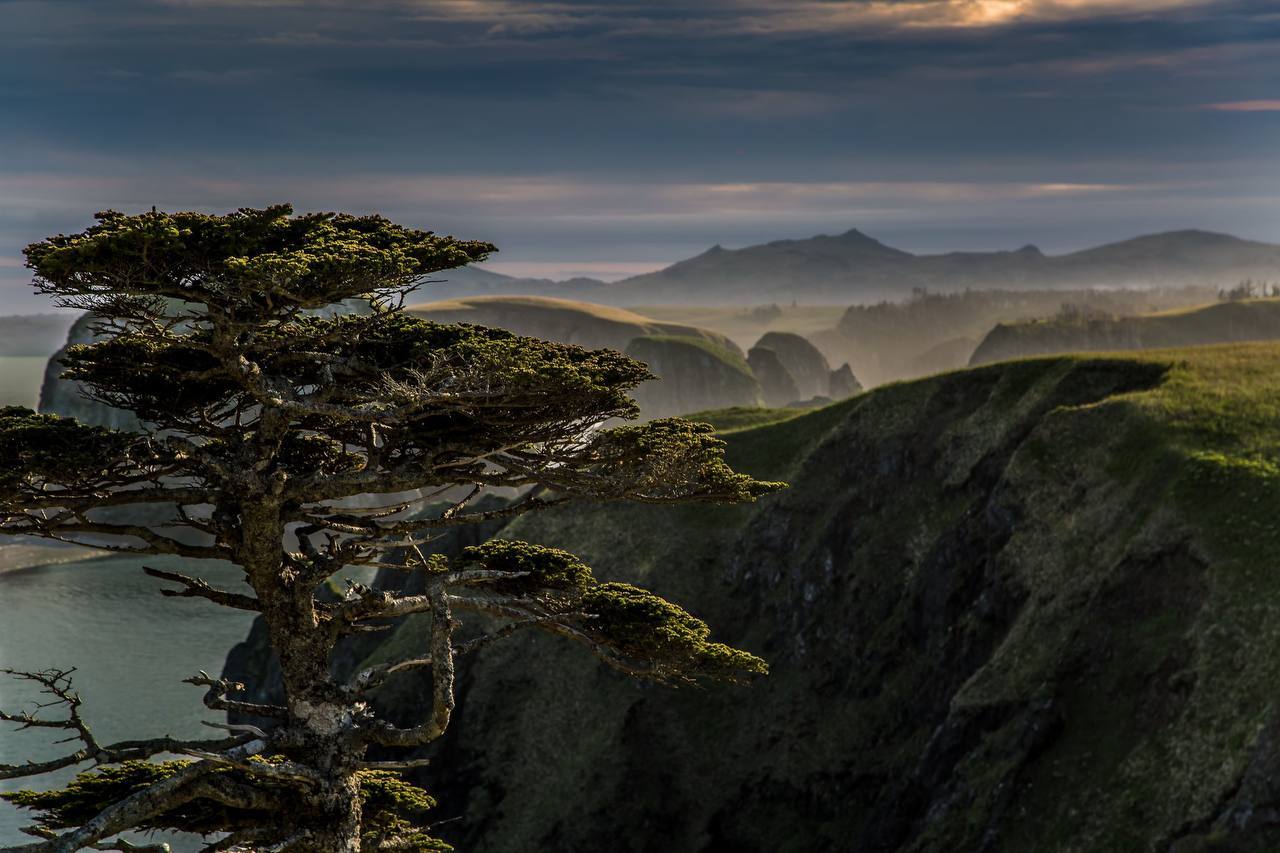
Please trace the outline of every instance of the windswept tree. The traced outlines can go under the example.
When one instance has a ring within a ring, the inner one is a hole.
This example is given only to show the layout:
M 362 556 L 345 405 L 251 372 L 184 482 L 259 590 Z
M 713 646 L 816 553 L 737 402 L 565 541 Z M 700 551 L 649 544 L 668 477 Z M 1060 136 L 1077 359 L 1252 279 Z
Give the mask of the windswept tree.
M 675 419 L 609 427 L 638 413 L 627 391 L 651 376 L 644 365 L 611 351 L 582 349 L 478 327 L 429 323 L 402 313 L 404 297 L 434 273 L 483 259 L 494 247 L 398 226 L 379 216 L 295 215 L 287 205 L 217 216 L 192 213 L 103 214 L 84 232 L 48 238 L 25 249 L 39 291 L 97 318 L 100 340 L 66 352 L 64 377 L 80 382 L 91 400 L 136 412 L 146 428 L 136 433 L 113 431 L 18 408 L 0 409 L 0 531 L 124 551 L 236 563 L 252 593 L 214 588 L 197 576 L 149 569 L 174 594 L 261 614 L 279 662 L 285 700 L 279 707 L 247 701 L 242 686 L 202 674 L 193 676 L 209 709 L 272 718 L 270 730 L 231 726 L 225 739 L 186 742 L 166 738 L 105 745 L 96 741 L 65 671 L 27 672 L 65 713 L 11 711 L 3 720 L 64 731 L 80 746 L 58 760 L 0 767 L 2 779 L 91 764 L 65 789 L 5 795 L 37 815 L 30 851 L 129 848 L 118 835 L 126 830 L 177 829 L 209 835 L 211 847 L 323 851 L 445 849 L 425 829 L 430 797 L 399 776 L 413 762 L 369 760 L 368 749 L 419 748 L 442 736 L 453 714 L 455 657 L 522 629 L 545 631 L 581 644 L 609 665 L 632 676 L 675 684 L 707 679 L 744 681 L 766 670 L 753 655 L 710 641 L 706 624 L 654 594 L 626 584 L 601 582 L 572 554 L 520 542 L 492 541 L 451 560 L 431 554 L 431 542 L 450 528 L 512 517 L 579 499 L 659 503 L 748 501 L 776 487 L 731 471 L 709 427 Z M 341 680 L 331 674 L 331 655 L 341 638 L 411 614 L 430 614 L 429 648 Z M 378 717 L 366 699 L 371 690 L 407 671 L 429 668 L 431 689 L 417 723 L 404 728 Z M 334 574 L 353 565 L 420 573 L 415 595 L 352 585 L 344 598 L 318 594 Z M 372 311 L 345 315 L 326 310 L 346 300 L 362 300 Z M 478 499 L 495 491 L 511 496 L 499 507 Z

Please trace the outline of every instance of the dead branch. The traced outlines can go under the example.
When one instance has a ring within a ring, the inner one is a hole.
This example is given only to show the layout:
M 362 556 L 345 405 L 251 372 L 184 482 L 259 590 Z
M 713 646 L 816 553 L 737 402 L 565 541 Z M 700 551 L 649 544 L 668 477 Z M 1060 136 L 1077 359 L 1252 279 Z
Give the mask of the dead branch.
M 261 606 L 257 599 L 246 595 L 221 590 L 213 587 L 201 579 L 150 567 L 143 567 L 143 572 L 152 577 L 183 584 L 185 588 L 181 590 L 161 589 L 161 595 L 168 597 L 201 597 L 226 607 L 254 612 L 261 612 Z
M 71 739 L 80 741 L 83 747 L 72 753 L 49 761 L 9 765 L 0 764 L 0 780 L 36 776 L 91 761 L 99 765 L 146 759 L 165 753 L 175 754 L 190 750 L 221 751 L 243 745 L 250 735 L 244 734 L 218 740 L 180 740 L 168 737 L 122 741 L 104 746 L 99 744 L 80 713 L 81 701 L 78 694 L 73 690 L 71 676 L 74 670 L 47 670 L 39 672 L 26 672 L 4 669 L 0 673 L 41 684 L 43 693 L 53 696 L 53 700 L 40 707 L 66 706 L 66 719 L 47 719 L 30 712 L 12 713 L 0 712 L 0 720 L 17 724 L 19 729 L 40 728 L 61 729 L 73 733 Z
M 372 742 L 387 746 L 420 746 L 435 740 L 447 729 L 455 706 L 454 685 L 455 674 L 452 635 L 456 626 L 450 606 L 450 597 L 443 592 L 442 585 L 434 584 L 429 597 L 432 603 L 431 649 L 433 693 L 433 705 L 431 719 L 422 725 L 407 729 L 396 727 L 385 722 L 370 730 L 369 738 Z
M 198 675 L 184 680 L 185 683 L 209 688 L 203 697 L 203 702 L 206 707 L 212 710 L 229 711 L 254 716 L 281 718 L 287 718 L 289 712 L 282 706 L 269 705 L 226 699 L 227 693 L 242 692 L 246 689 L 243 684 L 225 679 L 214 679 L 205 672 L 201 670 Z

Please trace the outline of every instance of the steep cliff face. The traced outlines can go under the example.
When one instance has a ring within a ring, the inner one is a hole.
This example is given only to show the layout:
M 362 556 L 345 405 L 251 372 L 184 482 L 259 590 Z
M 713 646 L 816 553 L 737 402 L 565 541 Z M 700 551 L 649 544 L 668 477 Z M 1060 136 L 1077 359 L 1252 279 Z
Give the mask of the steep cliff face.
M 828 391 L 827 396 L 836 401 L 845 399 L 862 391 L 863 387 L 852 371 L 847 362 L 839 368 L 830 372 L 828 383 Z
M 831 367 L 821 352 L 802 336 L 784 332 L 770 332 L 763 335 L 750 352 L 765 350 L 772 351 L 795 383 L 798 396 L 769 403 L 776 406 L 818 396 L 829 396 Z
M 646 382 L 636 389 L 634 395 L 645 417 L 652 418 L 683 414 L 695 411 L 740 406 L 762 406 L 763 400 L 760 385 L 744 359 L 738 354 L 705 340 L 681 336 L 653 336 L 634 339 L 626 348 L 626 354 L 647 364 L 659 379 Z
M 39 400 L 39 411 L 75 418 L 83 423 L 129 430 L 138 429 L 139 423 L 134 413 L 89 400 L 83 396 L 81 383 L 60 378 L 63 368 L 59 360 L 60 355 L 70 346 L 91 343 L 97 339 L 92 331 L 93 317 L 85 313 L 71 325 L 65 345 L 51 356 L 46 367 Z
M 793 402 L 808 398 L 801 393 L 794 378 L 775 350 L 758 346 L 748 350 L 748 363 L 752 373 L 760 383 L 765 404 L 772 408 L 783 407 Z
M 460 712 L 422 781 L 441 797 L 441 815 L 461 818 L 440 830 L 463 850 L 805 851 L 820 850 L 1156 851 L 1271 850 L 1280 845 L 1280 702 L 1280 585 L 1275 571 L 1280 519 L 1280 345 L 1250 345 L 1099 360 L 1064 358 L 1010 363 L 882 388 L 836 406 L 727 436 L 734 465 L 793 486 L 751 508 L 578 507 L 516 522 L 501 533 L 574 549 L 606 576 L 642 582 L 705 616 L 722 638 L 768 658 L 773 674 L 751 687 L 678 690 L 636 684 L 599 666 L 579 649 L 534 636 L 488 647 L 463 670 Z M 369 662 L 421 652 L 426 626 L 413 621 L 361 654 Z M 405 718 L 420 712 L 425 683 L 407 675 L 378 698 Z
M 809 340 L 798 334 L 777 331 L 767 333 L 748 351 L 748 363 L 761 384 L 766 404 L 771 407 L 784 407 L 804 401 L 819 400 L 826 402 L 844 399 L 861 391 L 862 387 L 847 363 L 832 371 L 826 358 Z

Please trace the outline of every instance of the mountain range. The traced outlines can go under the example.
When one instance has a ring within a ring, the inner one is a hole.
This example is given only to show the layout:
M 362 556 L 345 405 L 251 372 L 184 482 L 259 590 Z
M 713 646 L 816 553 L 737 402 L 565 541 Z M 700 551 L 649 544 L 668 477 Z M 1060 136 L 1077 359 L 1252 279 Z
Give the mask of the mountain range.
M 1280 282 L 1280 246 L 1199 230 L 1183 230 L 1143 236 L 1067 254 L 1047 255 L 1033 244 L 1011 251 L 916 254 L 891 247 L 855 229 L 839 235 L 775 241 L 734 250 L 715 246 L 700 254 L 656 271 L 609 283 L 584 277 L 561 281 L 513 277 L 478 268 L 451 271 L 423 295 L 438 298 L 481 295 L 524 294 L 570 298 L 611 305 L 762 303 L 783 302 L 850 304 L 899 299 L 920 288 L 938 291 L 973 289 L 1164 287 L 1195 286 L 1230 287 L 1245 279 Z

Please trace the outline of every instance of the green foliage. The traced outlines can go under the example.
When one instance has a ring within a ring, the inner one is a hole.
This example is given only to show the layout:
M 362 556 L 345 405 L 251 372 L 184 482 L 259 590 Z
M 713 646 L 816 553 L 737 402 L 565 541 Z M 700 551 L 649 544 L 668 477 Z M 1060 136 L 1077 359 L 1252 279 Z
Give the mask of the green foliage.
M 805 413 L 808 409 L 784 407 L 768 408 L 739 406 L 730 408 L 698 412 L 682 416 L 688 421 L 711 424 L 718 434 L 722 435 L 792 419 Z
M 524 542 L 495 539 L 480 545 L 463 548 L 461 560 L 462 565 L 472 564 L 493 571 L 522 574 L 525 576 L 491 585 L 496 591 L 506 594 L 540 590 L 581 591 L 594 582 L 591 569 L 569 552 Z
M 584 638 L 605 648 L 657 681 L 688 682 L 702 678 L 741 683 L 768 672 L 765 662 L 745 652 L 709 640 L 710 630 L 706 623 L 652 592 L 622 583 L 597 583 L 590 568 L 569 552 L 527 542 L 498 539 L 463 549 L 459 565 L 524 576 L 485 585 L 504 595 L 553 593 L 559 601 L 555 605 Z M 556 633 L 557 627 L 550 622 L 543 627 Z
M 437 403 L 415 422 L 425 438 L 442 426 L 482 435 L 489 420 L 498 428 L 509 428 L 515 420 L 538 421 L 634 415 L 635 407 L 625 392 L 650 376 L 643 364 L 613 351 L 594 350 L 518 336 L 502 330 L 463 325 L 444 325 L 394 313 L 324 319 L 309 317 L 258 330 L 235 348 L 244 361 L 256 365 L 260 374 L 297 387 L 320 387 L 332 403 L 387 408 L 433 395 Z M 65 378 L 87 383 L 97 396 L 116 406 L 132 409 L 150 421 L 196 414 L 202 408 L 231 406 L 245 394 L 238 363 L 228 368 L 215 358 L 212 330 L 205 328 L 183 335 L 120 334 L 99 343 L 73 347 L 64 356 Z M 431 416 L 446 407 L 474 416 L 464 423 L 443 422 Z M 322 429 L 326 422 L 318 421 L 307 425 Z
M 36 413 L 24 407 L 0 407 L 0 459 L 5 461 L 0 468 L 0 496 L 16 488 L 28 478 L 39 478 L 67 483 L 100 474 L 118 462 L 129 446 L 137 441 L 137 437 L 99 427 L 84 426 L 73 419 Z
M 359 454 L 346 450 L 343 443 L 323 435 L 299 433 L 292 433 L 283 439 L 277 458 L 278 464 L 288 470 L 324 475 L 333 475 L 358 470 L 364 465 L 364 458 Z
M 80 773 L 64 788 L 47 791 L 24 790 L 0 794 L 0 799 L 37 813 L 36 822 L 43 829 L 56 830 L 79 826 L 97 816 L 103 809 L 168 778 L 194 763 L 186 759 L 161 762 L 129 761 Z M 453 848 L 423 830 L 436 801 L 424 790 L 401 779 L 397 774 L 381 771 L 360 771 L 357 775 L 362 811 L 362 841 L 372 849 L 385 840 L 396 839 L 407 844 L 407 850 L 447 851 Z M 174 830 L 206 834 L 229 831 L 271 821 L 267 815 L 230 807 L 202 797 L 156 815 L 136 828 L 147 830 Z M 217 779 L 258 787 L 268 784 L 237 768 L 221 768 L 211 773 Z M 296 800 L 290 807 L 296 817 L 305 820 L 305 803 L 292 789 L 272 788 L 279 796 Z M 270 763 L 276 759 L 256 757 L 249 760 Z
M 261 209 L 242 209 L 226 217 L 193 212 L 171 213 L 153 211 L 132 217 L 113 211 L 96 214 L 97 224 L 78 234 L 57 236 L 28 246 L 25 253 L 40 290 L 61 297 L 62 303 L 114 316 L 133 306 L 168 299 L 200 304 L 246 321 L 290 313 L 298 308 L 318 308 L 350 298 L 392 294 L 407 289 L 423 276 L 483 259 L 494 247 L 487 243 L 459 240 L 399 226 L 382 217 L 324 213 L 294 216 L 290 205 L 277 205 Z
M 102 767 L 90 772 L 80 773 L 65 788 L 46 791 L 23 790 L 0 794 L 0 798 L 18 807 L 38 812 L 37 823 L 46 829 L 59 829 L 81 825 L 94 817 L 106 807 L 169 777 L 192 762 L 186 761 L 173 761 L 158 763 L 142 761 L 129 761 L 118 765 Z M 154 823 L 146 828 L 160 828 L 163 823 Z
M 734 471 L 724 461 L 724 444 L 711 425 L 678 418 L 670 418 L 605 430 L 593 441 L 591 457 L 593 468 L 602 473 L 612 473 L 618 483 L 617 492 L 599 496 L 651 500 L 670 499 L 678 495 L 687 500 L 706 500 L 723 503 L 748 501 L 785 487 L 785 483 L 763 482 Z
M 743 681 L 768 672 L 768 666 L 764 661 L 748 653 L 709 641 L 710 629 L 705 623 L 681 608 L 646 590 L 623 583 L 606 583 L 591 587 L 584 592 L 580 606 L 589 618 L 582 629 L 627 658 L 645 662 L 651 666 L 655 677 L 661 680 L 689 680 L 701 676 L 722 680 Z
M 1032 357 L 1067 352 L 1112 351 L 1195 346 L 1242 341 L 1273 340 L 1280 336 L 1280 299 L 1253 300 L 1245 299 L 1128 316 L 1082 315 L 1080 311 L 1059 314 L 1050 318 L 1000 324 L 989 332 L 973 356 L 972 363 L 976 365 L 1015 358 Z
M 267 736 L 310 773 L 208 764 L 174 779 L 191 762 L 108 761 L 147 753 L 146 747 L 96 756 L 105 766 L 79 775 L 62 790 L 5 794 L 51 830 L 82 825 L 110 806 L 163 781 L 154 814 L 132 816 L 133 828 L 215 832 L 251 828 L 334 831 L 333 802 L 353 794 L 351 769 L 369 744 L 424 744 L 438 736 L 449 716 L 452 670 L 442 664 L 433 669 L 433 722 L 392 734 L 362 722 L 373 712 L 351 691 L 327 682 L 339 621 L 295 619 L 326 577 L 345 564 L 378 565 L 378 558 L 437 529 L 491 519 L 467 500 L 489 486 L 600 500 L 746 502 L 782 486 L 734 473 L 711 426 L 673 419 L 603 430 L 603 423 L 639 414 L 628 392 L 653 376 L 643 363 L 614 351 L 586 349 L 469 325 L 446 325 L 403 315 L 396 301 L 427 274 L 482 259 L 493 247 L 400 227 L 378 216 L 303 215 L 284 205 L 217 216 L 194 213 L 103 214 L 82 234 L 54 237 L 26 248 L 38 289 L 94 313 L 98 342 L 68 349 L 64 377 L 81 383 L 93 399 L 136 413 L 147 435 L 122 434 L 16 408 L 0 410 L 0 525 L 60 540 L 88 533 L 143 543 L 136 552 L 230 559 L 242 566 L 276 645 L 287 690 L 346 704 L 353 729 L 337 732 L 284 706 L 284 732 L 306 731 L 304 742 Z M 767 671 L 762 660 L 710 641 L 708 626 L 671 603 L 637 588 L 595 582 L 590 569 L 568 552 L 503 540 L 465 549 L 460 560 L 501 574 L 441 577 L 452 565 L 439 554 L 419 565 L 429 577 L 431 603 L 456 584 L 458 608 L 511 619 L 487 642 L 528 624 L 593 644 L 598 655 L 627 671 L 665 681 L 742 680 Z M 432 798 L 390 773 L 359 773 L 363 844 L 370 849 L 449 849 L 420 828 Z M 355 588 L 339 602 L 318 602 L 350 626 L 422 604 L 411 596 Z M 177 504 L 180 524 L 211 544 L 193 544 L 142 526 L 87 516 L 106 505 L 127 513 L 145 504 Z M 394 496 L 435 487 L 447 495 L 455 485 L 473 489 L 447 512 L 409 518 Z M 373 301 L 371 315 L 320 317 L 306 313 L 356 296 Z M 342 499 L 367 493 L 393 503 L 367 513 L 341 505 Z M 298 553 L 284 553 L 285 531 L 294 523 L 305 525 Z M 191 584 L 196 594 L 238 607 L 244 599 Z M 327 551 L 309 546 L 328 533 Z M 731 370 L 750 371 L 733 355 Z M 331 761 L 335 749 L 352 762 Z
M 366 849 L 377 849 L 379 844 L 394 838 L 402 845 L 401 849 L 424 851 L 451 851 L 452 847 L 439 839 L 430 836 L 422 828 L 436 802 L 426 791 L 403 780 L 396 774 L 383 771 L 363 771 L 358 774 L 362 807 L 362 843 Z

